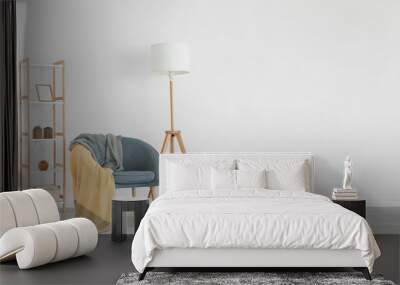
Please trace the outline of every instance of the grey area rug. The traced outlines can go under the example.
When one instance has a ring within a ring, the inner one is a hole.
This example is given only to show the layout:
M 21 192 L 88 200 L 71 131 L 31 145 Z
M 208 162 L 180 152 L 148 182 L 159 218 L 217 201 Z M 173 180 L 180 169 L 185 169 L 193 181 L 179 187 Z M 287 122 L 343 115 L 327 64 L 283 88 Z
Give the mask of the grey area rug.
M 211 284 L 215 285 L 248 284 L 262 284 L 273 285 L 282 284 L 287 285 L 296 284 L 315 284 L 344 285 L 351 284 L 396 285 L 392 281 L 384 280 L 382 276 L 378 275 L 373 275 L 373 281 L 366 280 L 360 272 L 322 272 L 318 273 L 304 272 L 278 272 L 280 273 L 268 272 L 209 272 L 148 272 L 144 280 L 138 282 L 138 273 L 134 273 L 122 274 L 115 285 L 132 285 L 141 284 L 139 285 L 154 284 L 160 285 L 167 284 L 175 285 L 192 284 Z

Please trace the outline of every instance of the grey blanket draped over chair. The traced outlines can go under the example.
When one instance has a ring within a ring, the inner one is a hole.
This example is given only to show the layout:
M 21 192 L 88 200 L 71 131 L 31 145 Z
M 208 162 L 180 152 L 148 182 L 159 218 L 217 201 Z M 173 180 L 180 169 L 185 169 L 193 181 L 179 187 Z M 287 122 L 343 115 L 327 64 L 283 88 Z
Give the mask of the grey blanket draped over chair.
M 119 171 L 123 170 L 123 153 L 121 140 L 121 136 L 116 136 L 112 134 L 93 134 L 83 133 L 71 141 L 69 149 L 71 151 L 74 145 L 79 144 L 83 145 L 89 150 L 100 166 L 111 169 L 114 171 Z

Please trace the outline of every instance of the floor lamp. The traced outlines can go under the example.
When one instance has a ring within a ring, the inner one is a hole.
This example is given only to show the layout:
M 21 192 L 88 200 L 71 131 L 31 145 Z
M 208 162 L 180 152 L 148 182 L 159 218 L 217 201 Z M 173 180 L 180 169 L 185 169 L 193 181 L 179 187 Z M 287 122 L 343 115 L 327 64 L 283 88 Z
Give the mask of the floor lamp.
M 175 129 L 174 122 L 174 111 L 173 98 L 174 94 L 173 92 L 174 82 L 173 80 L 175 75 L 180 75 L 190 73 L 190 59 L 189 50 L 186 44 L 182 43 L 159 43 L 151 46 L 152 63 L 153 71 L 157 72 L 164 75 L 168 75 L 169 79 L 170 112 L 170 129 L 165 132 L 165 136 L 160 153 L 164 153 L 168 152 L 168 146 L 170 154 L 175 152 L 174 144 L 174 140 L 177 140 L 181 153 L 186 153 L 185 145 L 182 138 L 181 131 Z

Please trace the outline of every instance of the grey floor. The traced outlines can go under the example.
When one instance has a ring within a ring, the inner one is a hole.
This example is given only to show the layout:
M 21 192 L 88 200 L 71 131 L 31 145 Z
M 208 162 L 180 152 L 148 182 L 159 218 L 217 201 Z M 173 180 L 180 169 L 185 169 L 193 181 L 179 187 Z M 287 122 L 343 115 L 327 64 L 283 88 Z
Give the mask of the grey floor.
M 110 235 L 100 235 L 98 245 L 95 251 L 87 256 L 83 256 L 27 270 L 19 270 L 15 262 L 11 262 L 0 264 L 0 285 L 17 284 L 115 284 L 121 274 L 125 272 L 130 272 L 134 270 L 133 266 L 130 259 L 130 251 L 131 241 L 127 240 L 123 242 L 117 243 L 111 241 Z
M 99 242 L 96 250 L 87 256 L 80 257 L 28 270 L 19 270 L 15 262 L 9 262 L 0 265 L 0 285 L 17 284 L 115 284 L 121 274 L 125 272 L 135 271 L 130 260 L 130 252 L 131 240 L 127 240 L 123 242 L 119 243 L 112 242 L 109 235 L 100 235 Z M 400 265 L 399 261 L 400 257 L 400 235 L 377 235 L 376 238 L 382 252 L 382 257 L 377 260 L 375 266 L 375 272 L 384 274 L 385 278 L 393 281 L 399 283 Z

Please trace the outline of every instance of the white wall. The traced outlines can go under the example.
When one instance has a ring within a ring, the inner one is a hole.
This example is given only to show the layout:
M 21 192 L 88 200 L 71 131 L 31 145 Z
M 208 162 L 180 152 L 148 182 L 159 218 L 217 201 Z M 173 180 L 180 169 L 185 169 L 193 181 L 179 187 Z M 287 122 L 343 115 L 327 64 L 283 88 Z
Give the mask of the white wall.
M 108 132 L 141 138 L 159 148 L 168 122 L 167 78 L 151 74 L 149 48 L 152 43 L 168 41 L 185 41 L 191 46 L 193 69 L 191 74 L 176 78 L 176 124 L 182 130 L 188 151 L 312 151 L 316 156 L 318 168 L 316 186 L 318 193 L 329 195 L 332 188 L 341 184 L 344 157 L 348 154 L 353 156 L 355 185 L 371 207 L 400 207 L 400 201 L 400 96 L 400 2 L 392 0 L 355 0 L 323 1 L 315 0 L 253 1 L 121 0 L 30 0 L 28 6 L 26 52 L 36 62 L 49 62 L 63 57 L 66 61 L 68 140 L 83 132 Z

